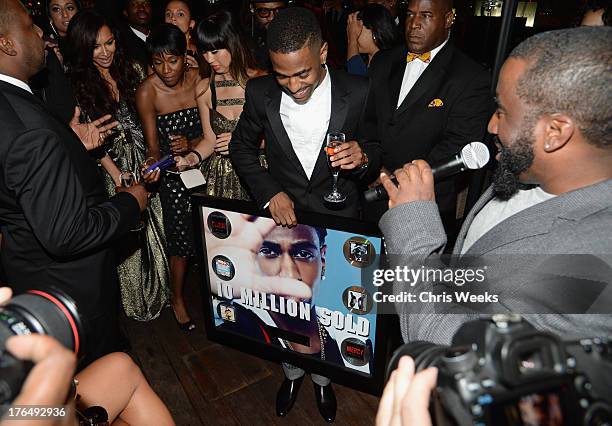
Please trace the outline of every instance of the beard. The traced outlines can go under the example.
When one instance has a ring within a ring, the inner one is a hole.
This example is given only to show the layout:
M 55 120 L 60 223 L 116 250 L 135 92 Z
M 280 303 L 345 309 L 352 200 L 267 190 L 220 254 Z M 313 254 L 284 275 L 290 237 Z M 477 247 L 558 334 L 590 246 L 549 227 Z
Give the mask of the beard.
M 493 182 L 494 192 L 497 197 L 505 201 L 509 199 L 517 193 L 520 187 L 519 175 L 531 167 L 534 159 L 534 155 L 532 135 L 534 126 L 526 126 L 526 130 L 520 132 L 508 147 L 501 145 L 497 136 L 493 140 L 502 146 L 500 158 L 493 177 Z

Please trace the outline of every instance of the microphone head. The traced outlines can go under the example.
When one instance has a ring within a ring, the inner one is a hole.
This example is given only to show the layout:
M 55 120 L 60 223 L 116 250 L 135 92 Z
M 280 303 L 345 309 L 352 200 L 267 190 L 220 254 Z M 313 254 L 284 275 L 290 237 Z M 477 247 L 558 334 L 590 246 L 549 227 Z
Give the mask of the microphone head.
M 472 142 L 462 148 L 460 155 L 465 165 L 469 169 L 479 169 L 485 166 L 489 162 L 490 156 L 489 150 L 485 144 L 481 142 Z

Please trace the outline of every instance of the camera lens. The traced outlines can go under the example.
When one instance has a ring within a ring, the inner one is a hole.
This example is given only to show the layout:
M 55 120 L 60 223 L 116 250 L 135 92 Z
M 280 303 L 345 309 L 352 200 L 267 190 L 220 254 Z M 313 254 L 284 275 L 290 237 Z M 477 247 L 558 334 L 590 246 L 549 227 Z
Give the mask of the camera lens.
M 62 292 L 56 289 L 49 290 L 32 290 L 13 298 L 5 305 L 0 308 L 0 405 L 10 403 L 18 393 L 31 367 L 30 363 L 19 361 L 5 351 L 5 343 L 8 338 L 15 335 L 26 335 L 34 333 L 48 335 L 54 338 L 67 348 L 77 353 L 82 345 L 82 327 L 74 301 Z
M 599 402 L 594 404 L 590 407 L 585 415 L 584 422 L 584 426 L 608 426 L 612 425 L 612 407 L 604 403 Z
M 425 369 L 431 366 L 436 366 L 442 355 L 449 347 L 434 344 L 428 342 L 418 341 L 405 344 L 401 346 L 393 353 L 387 369 L 387 379 L 392 371 L 396 369 L 402 356 L 407 355 L 413 358 L 415 365 L 415 370 L 418 371 Z

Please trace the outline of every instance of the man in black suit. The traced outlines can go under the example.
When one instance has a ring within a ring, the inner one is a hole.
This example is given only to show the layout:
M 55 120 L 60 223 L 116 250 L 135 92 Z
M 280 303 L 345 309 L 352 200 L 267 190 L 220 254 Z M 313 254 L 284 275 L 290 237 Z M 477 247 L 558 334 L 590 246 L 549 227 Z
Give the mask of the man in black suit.
M 367 80 L 325 67 L 327 46 L 321 39 L 321 31 L 315 16 L 304 8 L 289 8 L 280 12 L 268 29 L 268 46 L 274 74 L 250 80 L 246 88 L 246 102 L 239 122 L 234 132 L 230 146 L 230 155 L 236 171 L 250 190 L 260 208 L 268 208 L 277 224 L 292 225 L 296 223 L 294 208 L 344 216 L 357 217 L 359 204 L 358 181 L 369 176 L 368 169 L 377 174 L 380 152 L 378 144 L 373 142 L 362 144 L 356 141 L 367 95 Z M 332 190 L 332 176 L 324 150 L 326 134 L 332 131 L 345 133 L 347 142 L 338 147 L 332 160 L 334 166 L 341 166 L 338 189 L 347 196 L 347 200 L 335 209 L 324 201 L 323 197 Z M 260 165 L 258 155 L 262 131 L 265 139 L 265 152 L 268 163 L 268 170 Z M 276 19 L 285 16 L 277 25 Z
M 454 47 L 448 39 L 454 17 L 451 0 L 409 0 L 405 24 L 406 46 L 376 55 L 369 69 L 372 85 L 366 113 L 367 129 L 374 131 L 371 136 L 380 139 L 383 151 L 383 168 L 392 171 L 417 158 L 424 158 L 430 165 L 445 160 L 459 151 L 466 143 L 482 140 L 492 105 L 490 94 L 490 75 L 485 69 Z M 446 226 L 454 226 L 457 191 L 454 179 L 450 178 L 437 183 L 436 188 L 437 202 Z M 367 216 L 375 221 L 387 209 L 386 201 L 367 206 Z
M 281 10 L 269 26 L 267 43 L 274 74 L 250 80 L 246 88 L 246 103 L 230 144 L 230 155 L 236 171 L 253 195 L 260 208 L 268 208 L 276 224 L 291 226 L 296 224 L 295 209 L 354 217 L 358 215 L 359 196 L 356 183 L 372 168 L 375 174 L 378 169 L 379 148 L 376 142 L 361 146 L 356 139 L 367 95 L 367 80 L 326 68 L 327 45 L 322 40 L 321 30 L 314 14 L 306 9 L 297 7 Z M 329 209 L 322 198 L 332 189 L 332 177 L 324 149 L 327 134 L 330 130 L 346 134 L 346 142 L 337 147 L 331 159 L 332 165 L 341 167 L 338 188 L 348 199 L 336 210 Z M 287 377 L 277 396 L 277 415 L 284 416 L 292 406 L 304 374 L 303 370 L 284 364 Z M 323 417 L 328 421 L 335 419 L 336 401 L 329 380 L 321 376 L 313 375 L 318 406 Z M 268 170 L 260 165 L 258 154 L 262 132 L 265 138 L 265 152 L 268 164 Z
M 138 63 L 146 70 L 149 60 L 146 49 L 146 40 L 150 32 L 152 20 L 152 7 L 151 0 L 121 0 L 121 6 L 122 15 L 125 21 L 120 27 L 121 36 L 126 56 L 132 60 Z
M 101 119 L 87 125 L 78 125 L 74 120 L 71 124 L 82 140 L 65 124 L 47 111 L 45 105 L 34 96 L 26 82 L 42 68 L 44 63 L 44 47 L 41 30 L 33 24 L 27 12 L 18 0 L 1 0 L 0 5 L 0 125 L 3 130 L 0 145 L 0 229 L 2 240 L 0 254 L 8 283 L 17 293 L 42 286 L 56 286 L 74 299 L 88 332 L 88 361 L 118 348 L 119 331 L 117 322 L 118 286 L 115 264 L 109 242 L 137 226 L 140 212 L 146 207 L 147 191 L 140 185 L 130 188 L 108 200 L 102 180 L 94 160 L 90 158 L 83 144 L 93 148 L 111 126 L 99 126 Z

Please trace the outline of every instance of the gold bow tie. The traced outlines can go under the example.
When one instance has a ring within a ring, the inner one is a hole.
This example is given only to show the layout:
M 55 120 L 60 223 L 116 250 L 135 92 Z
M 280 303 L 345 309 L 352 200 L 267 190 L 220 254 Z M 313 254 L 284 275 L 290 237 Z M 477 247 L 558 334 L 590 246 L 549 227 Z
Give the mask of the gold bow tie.
M 431 58 L 431 52 L 422 53 L 422 54 L 413 53 L 409 52 L 406 58 L 406 62 L 411 62 L 416 59 L 418 59 L 425 63 L 429 63 Z

